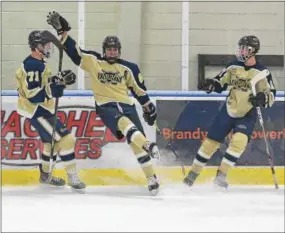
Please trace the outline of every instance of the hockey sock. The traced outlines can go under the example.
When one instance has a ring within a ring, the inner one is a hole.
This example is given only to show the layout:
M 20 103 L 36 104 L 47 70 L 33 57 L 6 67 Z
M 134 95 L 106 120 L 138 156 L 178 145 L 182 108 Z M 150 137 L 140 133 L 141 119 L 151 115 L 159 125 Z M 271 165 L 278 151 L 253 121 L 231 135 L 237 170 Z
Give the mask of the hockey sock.
M 132 147 L 133 152 L 137 159 L 144 173 L 147 178 L 152 176 L 155 174 L 154 172 L 151 158 L 147 152 L 141 148 L 135 145 L 134 143 L 130 143 L 131 149 Z
M 61 139 L 58 143 L 59 151 L 59 155 L 63 164 L 64 165 L 67 172 L 70 173 L 75 173 L 76 171 L 75 155 L 74 151 L 75 141 L 74 137 L 70 134 L 69 134 L 65 136 L 61 138 Z
M 216 151 L 220 144 L 219 142 L 206 138 L 199 149 L 197 154 L 193 162 L 191 169 L 194 173 L 199 174 L 203 168 L 207 163 L 211 157 Z
M 42 171 L 46 173 L 50 172 L 49 171 L 50 162 L 50 158 L 51 144 L 47 143 L 44 143 L 44 146 L 43 151 L 41 156 L 42 162 Z M 56 156 L 58 152 L 58 146 L 56 142 L 55 145 L 53 157 L 53 167 L 55 164 L 56 160 Z
M 223 158 L 223 159 L 219 168 L 219 170 L 225 174 L 227 174 L 230 168 L 234 166 L 241 155 L 245 149 L 248 142 L 248 139 L 247 135 L 238 132 L 233 135 L 229 146 Z

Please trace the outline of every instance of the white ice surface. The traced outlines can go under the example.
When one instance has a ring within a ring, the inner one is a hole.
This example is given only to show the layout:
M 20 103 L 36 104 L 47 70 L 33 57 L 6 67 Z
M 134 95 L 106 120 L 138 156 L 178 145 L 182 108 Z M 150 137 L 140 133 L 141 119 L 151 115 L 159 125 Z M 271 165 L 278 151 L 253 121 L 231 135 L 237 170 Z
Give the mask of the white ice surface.
M 197 186 L 187 190 L 183 185 L 167 185 L 162 187 L 162 193 L 155 197 L 150 196 L 146 188 L 142 186 L 104 187 L 88 187 L 85 194 L 72 193 L 68 187 L 60 190 L 40 187 L 2 187 L 2 217 L 3 231 L 49 232 L 61 231 L 70 232 L 96 232 L 100 231 L 127 232 L 153 232 L 157 231 L 170 232 L 197 232 L 201 231 L 216 232 L 246 231 L 265 232 L 284 232 L 284 187 L 276 191 L 272 186 L 261 187 L 243 186 L 232 186 L 226 193 L 208 186 Z

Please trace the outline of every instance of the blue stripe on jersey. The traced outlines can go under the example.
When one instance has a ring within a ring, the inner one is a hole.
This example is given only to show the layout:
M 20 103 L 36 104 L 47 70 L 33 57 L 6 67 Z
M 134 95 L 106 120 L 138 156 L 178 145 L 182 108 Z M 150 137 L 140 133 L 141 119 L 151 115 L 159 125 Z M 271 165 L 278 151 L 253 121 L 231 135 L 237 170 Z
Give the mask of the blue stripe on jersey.
M 140 71 L 138 65 L 134 63 L 121 59 L 119 59 L 118 63 L 127 67 L 132 71 L 133 75 L 134 78 L 138 86 L 145 91 L 147 91 L 147 89 L 144 83 L 144 81 L 140 82 L 139 77 Z M 138 100 L 141 105 L 143 105 L 149 101 L 150 100 L 148 96 L 149 95 L 141 96 L 137 96 L 135 92 L 134 93 L 133 88 L 129 88 L 133 96 Z

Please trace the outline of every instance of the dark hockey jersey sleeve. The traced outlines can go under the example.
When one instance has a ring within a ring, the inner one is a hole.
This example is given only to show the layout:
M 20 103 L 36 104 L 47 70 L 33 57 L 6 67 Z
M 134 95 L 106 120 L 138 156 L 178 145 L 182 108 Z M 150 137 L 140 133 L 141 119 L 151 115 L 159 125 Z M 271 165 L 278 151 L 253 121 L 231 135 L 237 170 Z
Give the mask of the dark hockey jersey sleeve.
M 101 54 L 94 51 L 87 51 L 80 48 L 79 47 L 76 42 L 71 36 L 67 35 L 66 37 L 62 39 L 62 43 L 65 47 L 65 51 L 67 55 L 68 55 L 75 65 L 79 66 L 79 67 L 88 72 L 90 72 L 92 69 L 97 67 L 97 61 L 102 59 Z

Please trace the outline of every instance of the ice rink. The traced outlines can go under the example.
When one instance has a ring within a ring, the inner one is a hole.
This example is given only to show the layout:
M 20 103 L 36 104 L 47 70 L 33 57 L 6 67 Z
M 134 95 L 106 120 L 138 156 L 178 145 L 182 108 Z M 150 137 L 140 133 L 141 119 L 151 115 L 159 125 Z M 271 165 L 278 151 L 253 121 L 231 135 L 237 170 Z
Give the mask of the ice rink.
M 146 188 L 141 186 L 99 187 L 88 187 L 85 194 L 72 193 L 69 188 L 57 189 L 38 187 L 21 188 L 23 187 L 2 187 L 2 215 L 3 231 L 47 232 L 59 231 L 72 232 L 92 232 L 103 231 L 122 232 L 151 231 L 176 232 L 180 231 L 193 232 L 205 231 L 212 232 L 229 231 L 284 232 L 284 187 L 276 191 L 273 186 L 260 187 L 244 186 L 231 186 L 227 192 L 215 189 L 209 185 L 203 186 L 198 186 L 188 189 L 182 185 L 164 185 L 159 196 L 151 197 Z

